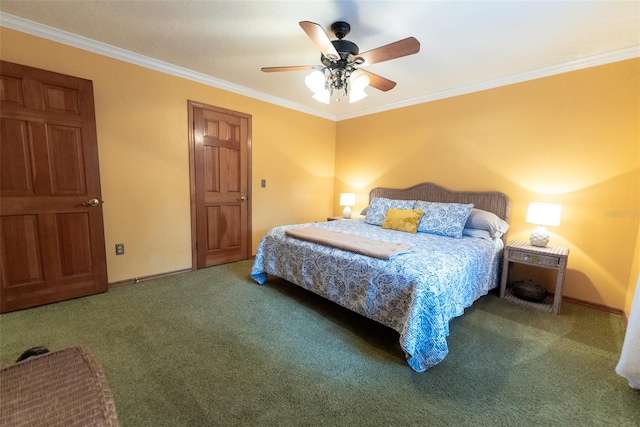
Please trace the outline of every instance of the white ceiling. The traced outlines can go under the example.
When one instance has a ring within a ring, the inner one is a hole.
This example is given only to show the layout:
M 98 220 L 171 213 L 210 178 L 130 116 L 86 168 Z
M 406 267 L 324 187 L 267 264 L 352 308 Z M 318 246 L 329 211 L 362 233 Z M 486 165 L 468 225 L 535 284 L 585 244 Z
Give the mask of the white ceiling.
M 54 1 L 0 0 L 0 24 L 204 82 L 222 88 L 336 120 L 343 119 L 586 67 L 640 56 L 640 1 L 251 1 Z M 320 65 L 320 53 L 298 24 L 302 19 L 320 23 L 333 40 L 329 27 L 334 21 L 343 20 L 351 24 L 351 32 L 346 38 L 356 43 L 362 52 L 411 36 L 416 37 L 422 45 L 418 54 L 368 66 L 367 70 L 397 82 L 397 86 L 387 93 L 368 87 L 368 98 L 353 104 L 342 102 L 325 105 L 313 100 L 304 83 L 305 72 L 264 73 L 259 70 L 264 66 Z

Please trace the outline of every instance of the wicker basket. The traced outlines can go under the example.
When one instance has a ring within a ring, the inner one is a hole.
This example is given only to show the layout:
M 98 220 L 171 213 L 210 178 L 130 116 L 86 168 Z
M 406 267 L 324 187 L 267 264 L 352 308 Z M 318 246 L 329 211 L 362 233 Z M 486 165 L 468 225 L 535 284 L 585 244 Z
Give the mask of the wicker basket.
M 523 281 L 517 281 L 512 284 L 512 293 L 519 298 L 529 301 L 536 302 L 540 302 L 544 301 L 547 295 L 546 289 L 538 284 L 531 280 L 525 280 Z
M 114 427 L 119 425 L 112 395 L 100 364 L 88 348 L 79 346 L 32 357 L 8 367 L 0 370 L 0 425 L 8 427 L 37 426 L 93 426 Z

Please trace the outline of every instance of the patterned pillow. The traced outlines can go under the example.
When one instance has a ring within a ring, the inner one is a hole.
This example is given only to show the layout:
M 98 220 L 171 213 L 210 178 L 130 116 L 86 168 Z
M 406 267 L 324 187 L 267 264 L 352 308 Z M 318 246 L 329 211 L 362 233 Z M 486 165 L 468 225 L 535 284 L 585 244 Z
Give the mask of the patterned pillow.
M 417 233 L 418 224 L 423 214 L 423 212 L 419 210 L 409 210 L 389 209 L 385 220 L 381 227 L 384 229 L 390 229 L 412 233 Z
M 380 226 L 384 223 L 388 209 L 413 209 L 416 200 L 399 200 L 374 197 L 371 202 L 366 214 L 365 222 L 374 225 Z
M 440 203 L 421 201 L 417 201 L 414 207 L 424 212 L 418 227 L 418 232 L 422 232 L 451 237 L 458 238 L 462 237 L 462 232 L 466 222 L 474 205 L 470 204 L 446 203 Z

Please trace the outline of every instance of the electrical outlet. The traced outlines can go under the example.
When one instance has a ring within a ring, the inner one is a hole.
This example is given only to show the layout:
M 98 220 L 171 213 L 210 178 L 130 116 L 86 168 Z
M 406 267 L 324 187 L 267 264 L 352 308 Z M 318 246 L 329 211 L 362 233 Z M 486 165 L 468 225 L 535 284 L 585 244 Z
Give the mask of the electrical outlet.
M 115 246 L 115 251 L 116 255 L 123 255 L 125 254 L 124 243 L 117 243 Z
M 266 188 L 266 179 L 262 179 L 261 182 L 261 186 L 262 188 Z

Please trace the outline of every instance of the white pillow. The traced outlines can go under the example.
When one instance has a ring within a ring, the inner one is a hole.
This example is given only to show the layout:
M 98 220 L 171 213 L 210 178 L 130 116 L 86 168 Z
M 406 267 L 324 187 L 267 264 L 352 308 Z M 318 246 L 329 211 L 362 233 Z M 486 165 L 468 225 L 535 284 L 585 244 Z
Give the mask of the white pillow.
M 509 228 L 509 224 L 493 213 L 484 210 L 473 208 L 465 224 L 465 228 L 484 230 L 487 230 L 493 238 L 499 238 L 506 233 Z
M 493 240 L 493 239 L 489 231 L 485 230 L 468 228 L 464 228 L 462 232 L 462 236 L 467 236 L 480 238 L 488 240 Z

